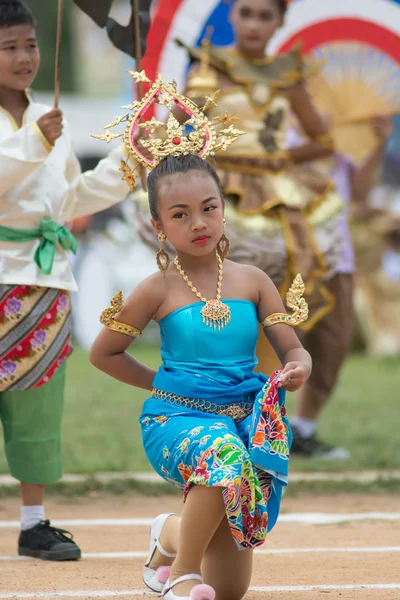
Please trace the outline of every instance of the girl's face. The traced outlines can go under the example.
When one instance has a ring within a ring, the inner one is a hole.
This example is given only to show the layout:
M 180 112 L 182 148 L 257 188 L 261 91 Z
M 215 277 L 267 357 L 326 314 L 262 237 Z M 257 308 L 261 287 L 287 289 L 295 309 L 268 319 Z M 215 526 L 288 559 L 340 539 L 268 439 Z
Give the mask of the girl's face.
M 214 180 L 208 173 L 193 170 L 184 174 L 180 173 L 163 177 L 158 184 L 158 204 L 157 209 L 160 220 L 152 220 L 152 225 L 158 232 L 162 230 L 177 251 L 192 256 L 205 256 L 214 250 L 223 232 L 223 222 L 224 208 L 218 187 Z
M 233 5 L 230 17 L 230 21 L 233 27 L 235 35 L 237 48 L 244 54 L 256 58 L 263 56 L 267 45 L 271 38 L 278 28 L 282 26 L 283 22 L 283 17 L 276 0 L 236 0 Z

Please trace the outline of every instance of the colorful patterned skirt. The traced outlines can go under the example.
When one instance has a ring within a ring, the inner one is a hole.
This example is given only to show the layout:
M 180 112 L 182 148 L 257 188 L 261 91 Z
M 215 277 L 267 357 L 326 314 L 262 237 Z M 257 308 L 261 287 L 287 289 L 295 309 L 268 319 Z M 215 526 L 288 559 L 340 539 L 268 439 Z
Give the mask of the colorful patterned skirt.
M 33 286 L 17 285 L 0 285 L 0 392 L 9 391 L 21 391 L 35 389 L 49 382 L 72 351 L 70 338 L 71 330 L 70 294 L 63 290 Z
M 235 420 L 234 413 L 239 412 L 240 402 L 226 406 L 226 412 L 220 406 L 217 415 L 210 412 L 210 403 L 203 408 L 190 409 L 190 399 L 175 396 L 176 404 L 173 395 L 164 394 L 165 400 L 152 397 L 145 402 L 140 420 L 145 452 L 154 469 L 165 479 L 183 490 L 185 499 L 193 485 L 216 486 L 223 488 L 223 496 L 227 518 L 233 538 L 240 548 L 254 548 L 264 543 L 267 534 L 276 523 L 279 512 L 283 486 L 287 485 L 289 449 L 291 442 L 291 433 L 284 404 L 285 391 L 277 386 L 279 379 L 278 373 L 266 383 L 256 398 L 252 395 L 253 408 L 245 419 Z M 248 403 L 248 396 L 243 404 L 244 410 Z

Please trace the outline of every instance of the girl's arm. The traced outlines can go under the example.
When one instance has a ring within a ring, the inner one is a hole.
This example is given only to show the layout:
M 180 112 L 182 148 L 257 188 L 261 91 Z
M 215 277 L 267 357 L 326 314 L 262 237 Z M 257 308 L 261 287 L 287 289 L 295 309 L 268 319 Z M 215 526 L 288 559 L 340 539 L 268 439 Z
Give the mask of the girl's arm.
M 91 363 L 100 370 L 120 381 L 136 387 L 151 390 L 156 371 L 139 362 L 130 355 L 127 350 L 135 338 L 129 336 L 122 333 L 116 332 L 104 327 L 95 340 L 92 346 L 89 357 Z M 117 321 L 137 328 L 142 331 L 149 323 L 160 306 L 165 295 L 165 284 L 161 275 L 156 273 L 145 280 L 131 293 L 120 312 L 113 318 Z
M 295 391 L 301 387 L 307 380 L 311 374 L 312 362 L 311 358 L 308 352 L 304 349 L 292 327 L 283 323 L 264 328 L 264 333 L 275 351 L 283 366 L 281 377 L 281 384 L 287 391 Z M 279 293 L 275 286 L 267 275 L 258 269 L 256 269 L 259 288 L 259 300 L 257 309 L 259 321 L 262 322 L 268 316 L 274 313 L 283 313 L 287 312 L 280 297 Z
M 334 148 L 328 125 L 315 107 L 304 83 L 300 83 L 294 87 L 289 92 L 289 97 L 292 108 L 310 141 L 300 146 L 289 149 L 289 156 L 292 162 L 297 163 L 305 162 L 326 157 L 332 154 Z

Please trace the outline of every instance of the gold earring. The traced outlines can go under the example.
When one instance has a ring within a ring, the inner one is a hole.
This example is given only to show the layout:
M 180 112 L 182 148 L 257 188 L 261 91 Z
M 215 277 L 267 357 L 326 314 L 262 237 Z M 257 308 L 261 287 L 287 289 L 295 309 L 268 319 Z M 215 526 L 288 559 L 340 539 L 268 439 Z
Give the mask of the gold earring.
M 223 261 L 226 257 L 229 251 L 230 246 L 230 242 L 227 236 L 226 236 L 224 232 L 223 233 L 217 245 L 217 251 L 222 260 Z M 225 230 L 226 219 L 223 219 L 223 223 L 224 229 Z
M 160 271 L 164 274 L 168 268 L 170 263 L 170 259 L 168 255 L 163 248 L 160 248 L 156 254 L 156 259 L 157 265 Z M 167 238 L 163 231 L 159 231 L 157 236 L 160 243 L 164 243 Z

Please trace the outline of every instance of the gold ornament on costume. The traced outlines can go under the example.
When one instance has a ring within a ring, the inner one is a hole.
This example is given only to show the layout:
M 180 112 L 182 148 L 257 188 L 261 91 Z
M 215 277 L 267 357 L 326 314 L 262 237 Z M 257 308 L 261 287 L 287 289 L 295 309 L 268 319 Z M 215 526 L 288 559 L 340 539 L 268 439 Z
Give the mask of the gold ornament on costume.
M 295 278 L 287 293 L 286 302 L 289 308 L 293 309 L 293 313 L 291 315 L 286 313 L 274 313 L 265 318 L 261 325 L 264 327 L 268 327 L 279 323 L 283 323 L 294 327 L 306 321 L 308 317 L 308 306 L 303 296 L 305 288 L 301 275 L 299 273 Z
M 176 257 L 174 263 L 178 271 L 192 291 L 205 305 L 200 312 L 203 318 L 203 323 L 211 328 L 219 331 L 225 327 L 230 322 L 231 316 L 230 307 L 220 301 L 223 276 L 223 264 L 222 259 L 217 253 L 218 269 L 218 277 L 216 298 L 209 300 L 202 296 L 201 294 L 189 279 L 182 268 Z
M 135 100 L 131 104 L 127 105 L 122 105 L 121 108 L 125 109 L 132 110 L 136 109 L 140 104 L 141 103 Z
M 223 233 L 217 245 L 217 251 L 222 260 L 223 261 L 226 257 L 229 251 L 230 246 L 230 242 L 225 233 Z
M 220 150 L 224 151 L 240 136 L 245 134 L 231 124 L 236 118 L 226 113 L 212 120 L 208 119 L 204 113 L 210 106 L 216 106 L 216 102 L 219 92 L 215 91 L 206 95 L 206 101 L 202 110 L 190 99 L 177 92 L 176 83 L 166 84 L 160 74 L 141 101 L 137 100 L 123 107 L 132 111 L 117 117 L 105 127 L 106 133 L 91 136 L 109 143 L 113 139 L 123 136 L 125 146 L 129 155 L 123 169 L 124 177 L 131 186 L 133 175 L 132 171 L 128 172 L 128 161 L 130 157 L 151 171 L 161 160 L 169 156 L 196 155 L 204 159 Z M 165 124 L 154 117 L 145 121 L 146 113 L 155 103 L 165 106 L 170 113 Z M 177 105 L 188 115 L 188 119 L 184 124 L 180 124 L 172 114 L 172 105 Z M 145 82 L 150 82 L 144 71 L 138 72 L 129 72 L 136 81 Z M 112 134 L 109 129 L 119 125 L 127 122 L 124 134 Z M 148 134 L 145 139 L 141 139 L 136 133 L 140 130 L 145 130 Z M 147 149 L 146 155 L 141 151 L 140 147 Z M 162 130 L 161 134 L 157 137 L 158 130 Z M 189 126 L 191 131 L 186 133 Z
M 207 36 L 202 41 L 200 53 L 200 60 L 198 69 L 190 75 L 188 82 L 188 97 L 195 100 L 200 98 L 209 96 L 217 89 L 218 81 L 217 75 L 215 70 L 210 68 L 209 59 L 210 41 Z
M 121 291 L 118 291 L 116 295 L 112 298 L 111 302 L 111 306 L 106 308 L 101 314 L 100 321 L 104 326 L 113 331 L 127 335 L 135 338 L 141 336 L 141 331 L 137 328 L 133 326 L 125 324 L 115 320 L 114 316 L 122 310 L 123 306 L 123 295 Z
M 326 148 L 332 150 L 334 150 L 335 146 L 335 142 L 333 137 L 332 134 L 328 133 L 323 133 L 325 134 L 319 134 L 311 136 L 310 139 L 319 143 Z
M 162 274 L 164 275 L 168 268 L 171 262 L 169 256 L 163 248 L 160 248 L 156 254 L 156 259 L 157 265 Z M 157 236 L 160 243 L 165 243 L 167 237 L 163 231 L 159 231 Z
M 136 83 L 140 82 L 151 83 L 151 82 L 146 75 L 144 70 L 140 71 L 142 72 L 127 70 L 128 74 L 132 76 Z
M 116 138 L 122 137 L 122 134 L 113 134 L 108 131 L 104 134 L 92 134 L 91 138 L 92 137 L 109 143 L 114 139 L 118 139 Z M 111 125 L 106 126 L 110 128 Z
M 126 161 L 121 160 L 120 167 L 120 171 L 123 173 L 122 180 L 126 181 L 128 185 L 131 192 L 133 193 L 135 190 L 135 178 L 134 174 L 132 170 Z
M 228 238 L 225 234 L 225 229 L 226 221 L 224 217 L 223 221 L 223 225 L 224 229 L 222 236 L 217 244 L 217 251 L 222 260 L 223 261 L 226 257 L 229 251 L 230 247 L 230 242 Z
M 127 112 L 126 114 L 115 118 L 116 119 L 107 125 L 103 127 L 105 128 L 103 129 L 107 129 L 118 125 L 122 122 L 126 121 L 129 115 Z
M 213 106 L 217 108 L 217 104 L 216 101 L 220 95 L 220 91 L 218 89 L 217 91 L 210 95 L 205 97 L 206 101 L 201 109 L 204 113 L 206 111 Z
M 226 127 L 228 125 L 235 121 L 240 120 L 240 118 L 230 114 L 227 111 L 222 115 L 214 118 L 214 121 L 221 123 Z

